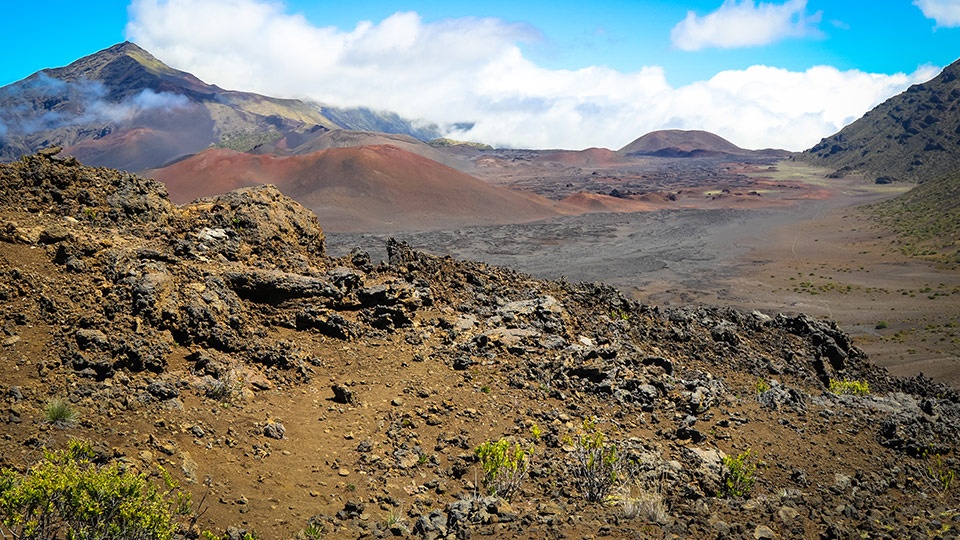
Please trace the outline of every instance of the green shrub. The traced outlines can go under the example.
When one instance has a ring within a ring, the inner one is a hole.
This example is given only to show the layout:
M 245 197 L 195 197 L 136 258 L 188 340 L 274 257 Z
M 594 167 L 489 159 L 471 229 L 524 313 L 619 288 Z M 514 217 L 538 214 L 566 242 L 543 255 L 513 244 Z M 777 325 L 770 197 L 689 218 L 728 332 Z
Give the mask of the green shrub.
M 302 537 L 303 537 L 309 540 L 320 540 L 324 535 L 324 528 L 322 523 L 310 523 L 302 532 Z
M 722 483 L 719 496 L 728 497 L 742 497 L 747 495 L 752 489 L 756 480 L 755 476 L 756 470 L 756 465 L 749 462 L 750 452 L 749 448 L 748 450 L 736 456 L 726 456 L 722 458 L 721 481 Z
M 840 380 L 830 379 L 829 389 L 832 393 L 840 395 L 870 395 L 870 390 L 868 382 L 845 379 L 841 381 Z
M 129 472 L 118 465 L 98 466 L 91 461 L 94 455 L 88 443 L 74 439 L 66 450 L 44 452 L 44 459 L 24 474 L 6 469 L 0 471 L 0 538 L 58 540 L 166 540 L 172 538 L 177 528 L 176 516 L 190 513 L 190 496 L 179 489 L 178 485 L 161 467 L 162 489 L 147 479 L 146 475 Z
M 78 414 L 67 400 L 56 398 L 48 403 L 44 410 L 44 417 L 47 422 L 61 427 L 68 427 L 74 425 Z
M 571 472 L 583 496 L 590 502 L 605 501 L 615 486 L 627 476 L 627 468 L 615 443 L 607 441 L 605 434 L 597 427 L 594 420 L 584 420 L 582 429 L 575 438 L 567 437 L 565 441 L 573 446 Z
M 945 493 L 949 491 L 953 485 L 955 474 L 954 470 L 943 459 L 942 455 L 938 454 L 929 455 L 928 451 L 922 451 L 921 458 L 929 458 L 929 462 L 922 476 L 926 478 L 931 485 L 940 493 Z
M 526 476 L 532 451 L 524 450 L 520 444 L 516 443 L 512 448 L 508 440 L 502 439 L 495 442 L 489 441 L 480 445 L 474 450 L 484 472 L 484 485 L 490 494 L 508 500 L 519 487 Z
M 758 377 L 755 383 L 755 392 L 758 396 L 766 392 L 771 388 L 769 383 L 761 377 Z

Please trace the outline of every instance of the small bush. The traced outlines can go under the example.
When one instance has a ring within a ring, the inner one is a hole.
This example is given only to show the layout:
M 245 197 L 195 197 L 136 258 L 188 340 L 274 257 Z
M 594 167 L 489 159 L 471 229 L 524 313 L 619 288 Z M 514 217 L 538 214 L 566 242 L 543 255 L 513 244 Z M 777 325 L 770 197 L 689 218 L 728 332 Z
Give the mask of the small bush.
M 845 379 L 841 381 L 840 380 L 830 379 L 829 388 L 830 392 L 840 395 L 856 395 L 861 396 L 870 394 L 870 390 L 868 382 Z
M 662 494 L 658 491 L 649 491 L 637 483 L 634 483 L 635 492 L 633 489 L 624 489 L 625 493 L 622 499 L 623 516 L 628 519 L 641 519 L 650 523 L 663 524 L 667 522 L 668 518 L 667 508 L 664 502 Z
M 309 540 L 320 540 L 324 535 L 324 526 L 320 523 L 310 523 L 302 532 L 302 536 Z
M 922 459 L 929 457 L 929 462 L 922 476 L 940 493 L 944 493 L 949 492 L 955 479 L 955 471 L 945 462 L 940 454 L 929 455 L 925 450 L 921 455 Z
M 232 402 L 241 398 L 243 394 L 244 382 L 242 375 L 238 374 L 236 370 L 230 370 L 219 378 L 209 382 L 204 389 L 205 395 L 209 398 L 226 403 Z
M 573 446 L 571 472 L 583 496 L 590 502 L 605 501 L 615 486 L 627 476 L 627 467 L 619 452 L 616 444 L 608 441 L 604 433 L 598 428 L 593 420 L 584 420 L 583 429 L 575 438 L 569 437 L 564 441 Z
M 736 456 L 725 456 L 722 460 L 721 479 L 722 483 L 719 496 L 728 497 L 742 497 L 748 495 L 752 489 L 756 480 L 755 475 L 756 469 L 756 465 L 749 462 L 750 452 L 749 448 L 748 450 Z
M 78 414 L 67 400 L 56 398 L 48 403 L 44 410 L 44 417 L 47 422 L 61 427 L 68 427 L 75 424 Z
M 888 328 L 888 323 L 885 321 L 879 321 L 875 326 L 875 330 L 880 330 Z
M 474 450 L 484 472 L 484 485 L 489 494 L 508 500 L 519 488 L 527 473 L 532 449 L 528 451 L 523 449 L 518 442 L 512 448 L 508 440 L 502 439 L 495 442 L 489 441 L 480 445 Z
M 755 383 L 755 392 L 758 396 L 766 392 L 771 388 L 769 383 L 760 376 Z
M 190 498 L 164 470 L 160 470 L 164 485 L 162 489 L 146 479 L 146 474 L 133 474 L 116 464 L 102 467 L 92 463 L 93 453 L 88 443 L 73 440 L 65 451 L 44 451 L 44 459 L 24 474 L 6 469 L 0 472 L 0 537 L 8 538 L 44 540 L 65 539 L 88 540 L 170 540 L 177 528 L 176 516 L 190 513 Z

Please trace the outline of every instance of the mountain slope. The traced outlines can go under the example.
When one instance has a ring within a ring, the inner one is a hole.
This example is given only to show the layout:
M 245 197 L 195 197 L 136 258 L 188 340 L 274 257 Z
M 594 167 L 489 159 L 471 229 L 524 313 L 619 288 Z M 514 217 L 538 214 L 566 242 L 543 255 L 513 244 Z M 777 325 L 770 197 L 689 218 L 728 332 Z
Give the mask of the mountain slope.
M 288 156 L 246 154 L 223 149 L 211 149 L 161 169 L 148 171 L 149 175 L 165 183 L 174 202 L 185 203 L 197 198 L 216 195 L 236 188 L 266 183 L 275 185 L 285 194 L 317 213 L 327 230 L 338 231 L 430 229 L 444 227 L 535 221 L 556 215 L 555 203 L 540 197 L 518 193 L 488 184 L 452 168 L 391 145 L 332 148 L 307 154 Z
M 0 160 L 9 161 L 51 145 L 63 145 L 65 155 L 73 155 L 85 163 L 137 171 L 154 167 L 212 146 L 219 146 L 243 150 L 284 138 L 305 140 L 330 129 L 358 127 L 414 133 L 428 139 L 437 137 L 436 130 L 414 128 L 411 123 L 392 113 L 379 113 L 364 109 L 326 108 L 337 120 L 324 115 L 319 104 L 222 89 L 204 82 L 191 74 L 169 67 L 135 44 L 125 42 L 80 59 L 64 67 L 44 70 L 0 89 Z
M 840 174 L 856 170 L 861 170 L 875 177 L 920 183 L 960 170 L 960 60 L 947 67 L 936 77 L 928 82 L 911 86 L 904 92 L 885 101 L 848 126 L 804 152 L 798 158 L 818 165 L 837 169 Z
M 952 266 L 960 265 L 960 170 L 952 174 L 925 182 L 897 198 L 872 205 L 866 209 L 873 216 L 893 229 L 899 236 L 898 243 L 905 254 L 919 256 Z
M 393 112 L 385 111 L 376 111 L 365 107 L 353 108 L 341 108 L 322 106 L 321 110 L 325 117 L 329 118 L 340 126 L 349 126 L 350 130 L 382 132 L 410 136 L 422 141 L 428 141 L 440 137 L 441 133 L 436 125 L 417 125 Z
M 315 109 L 300 101 L 276 99 L 249 93 L 226 91 L 201 81 L 191 74 L 170 68 L 136 45 L 126 42 L 83 58 L 65 67 L 43 70 L 23 80 L 0 89 L 0 119 L 7 128 L 0 144 L 0 159 L 9 160 L 47 145 L 62 145 L 67 155 L 73 155 L 88 164 L 139 170 L 199 151 L 213 144 L 244 144 L 244 140 L 276 137 L 285 132 L 303 131 L 316 126 L 336 127 Z

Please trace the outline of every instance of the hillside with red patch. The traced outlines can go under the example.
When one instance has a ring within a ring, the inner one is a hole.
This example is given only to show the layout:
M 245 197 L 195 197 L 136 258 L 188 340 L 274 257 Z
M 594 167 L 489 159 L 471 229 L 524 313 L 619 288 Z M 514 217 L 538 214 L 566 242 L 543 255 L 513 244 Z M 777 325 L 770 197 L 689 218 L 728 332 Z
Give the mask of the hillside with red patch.
M 285 194 L 297 200 L 315 212 L 328 231 L 416 230 L 479 225 L 529 222 L 557 215 L 556 203 L 535 195 L 518 193 L 491 185 L 447 166 L 390 145 L 328 149 L 308 154 L 291 156 L 255 155 L 220 149 L 211 149 L 164 168 L 149 171 L 149 175 L 166 184 L 172 201 L 182 204 L 201 197 L 216 195 L 240 187 L 261 184 L 274 184 Z

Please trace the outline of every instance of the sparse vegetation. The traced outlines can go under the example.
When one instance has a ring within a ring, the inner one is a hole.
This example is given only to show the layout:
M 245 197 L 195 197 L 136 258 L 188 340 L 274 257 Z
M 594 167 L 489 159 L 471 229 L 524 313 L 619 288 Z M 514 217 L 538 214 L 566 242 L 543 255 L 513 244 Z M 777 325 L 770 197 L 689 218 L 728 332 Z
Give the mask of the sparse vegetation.
M 582 425 L 582 430 L 573 437 L 568 437 L 565 442 L 573 446 L 572 461 L 570 468 L 573 477 L 582 495 L 589 501 L 596 502 L 606 500 L 616 485 L 624 480 L 628 469 L 615 443 L 608 441 L 605 434 L 597 427 L 595 420 L 585 419 Z
M 323 524 L 317 521 L 311 521 L 302 531 L 299 536 L 307 540 L 319 540 L 323 537 L 325 532 Z
M 93 462 L 94 454 L 89 444 L 73 439 L 66 450 L 44 451 L 44 459 L 25 473 L 5 469 L 0 472 L 0 538 L 50 540 L 58 539 L 139 540 L 171 540 L 178 526 L 176 517 L 190 514 L 190 496 L 179 489 L 179 485 L 161 468 L 162 489 L 150 481 L 145 474 L 135 474 L 118 464 L 99 466 Z
M 621 501 L 623 516 L 628 519 L 641 519 L 651 523 L 662 524 L 667 522 L 669 514 L 660 489 L 652 491 L 643 486 L 636 480 L 626 489 Z
M 902 253 L 908 256 L 932 260 L 946 267 L 955 268 L 960 261 L 960 245 L 957 241 L 960 236 L 960 211 L 955 203 L 960 192 L 960 175 L 952 174 L 943 177 L 930 179 L 903 195 L 894 199 L 865 207 L 871 217 L 897 233 L 896 245 Z
M 951 466 L 946 462 L 941 454 L 935 454 L 931 455 L 926 451 L 921 454 L 921 459 L 927 459 L 928 463 L 924 470 L 924 476 L 928 482 L 938 493 L 947 493 L 951 488 L 955 479 L 955 472 Z
M 232 402 L 241 398 L 243 394 L 244 384 L 244 379 L 242 375 L 235 370 L 231 369 L 218 379 L 214 379 L 209 381 L 204 388 L 204 393 L 207 397 L 221 402 L 228 403 Z
M 406 520 L 401 509 L 392 509 L 384 521 L 384 527 L 387 529 L 398 527 L 405 528 L 406 526 Z
M 526 450 L 518 443 L 512 444 L 504 438 L 494 442 L 488 441 L 478 446 L 475 450 L 475 454 L 479 461 L 484 474 L 483 483 L 489 494 L 509 500 L 518 489 L 527 475 L 532 450 Z
M 870 394 L 870 390 L 869 383 L 865 381 L 849 380 L 845 378 L 842 380 L 830 379 L 829 386 L 830 392 L 840 395 L 851 395 L 862 396 Z
M 749 494 L 755 484 L 756 478 L 755 476 L 757 465 L 750 460 L 751 450 L 748 450 L 735 456 L 726 456 L 722 458 L 721 473 L 721 478 L 722 484 L 718 495 L 722 497 L 743 497 Z
M 433 147 L 438 148 L 460 146 L 472 147 L 481 150 L 493 150 L 493 147 L 487 144 L 475 142 L 462 141 L 446 138 L 437 138 L 429 141 L 428 144 Z
M 73 408 L 69 401 L 60 398 L 56 398 L 49 401 L 44 410 L 44 419 L 49 423 L 61 427 L 69 427 L 74 425 L 78 416 L 78 412 Z
M 215 147 L 229 149 L 241 152 L 246 152 L 254 148 L 259 145 L 269 143 L 279 139 L 284 135 L 276 131 L 266 131 L 262 132 L 248 131 L 240 131 L 236 132 L 228 133 L 222 135 Z
M 755 383 L 755 392 L 758 396 L 770 390 L 770 384 L 766 380 L 761 377 L 758 377 Z

